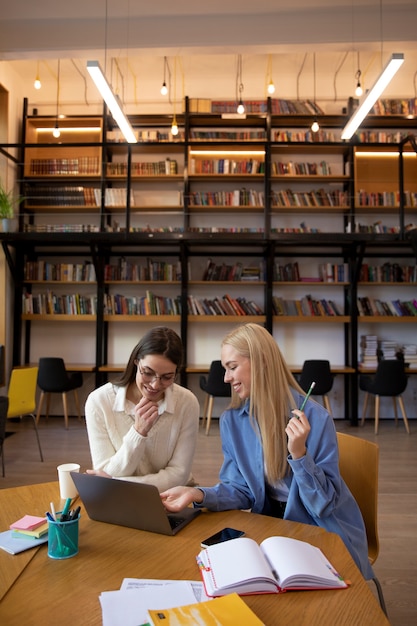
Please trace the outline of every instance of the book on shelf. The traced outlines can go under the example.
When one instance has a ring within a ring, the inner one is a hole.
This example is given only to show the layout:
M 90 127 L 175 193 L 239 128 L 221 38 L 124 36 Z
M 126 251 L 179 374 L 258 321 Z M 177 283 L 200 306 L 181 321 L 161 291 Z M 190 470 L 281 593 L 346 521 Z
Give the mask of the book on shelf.
M 220 598 L 172 608 L 159 610 L 152 609 L 148 610 L 151 626 L 188 626 L 200 624 L 203 625 L 235 626 L 239 624 L 246 626 L 261 626 L 264 624 L 238 594 L 232 593 Z
M 198 554 L 197 559 L 207 595 L 211 597 L 223 596 L 232 592 L 240 595 L 268 593 L 280 593 L 291 590 L 336 589 L 342 589 L 348 586 L 324 555 L 320 549 L 306 542 L 282 536 L 274 536 L 266 539 L 259 545 L 251 538 L 242 537 L 208 547 Z

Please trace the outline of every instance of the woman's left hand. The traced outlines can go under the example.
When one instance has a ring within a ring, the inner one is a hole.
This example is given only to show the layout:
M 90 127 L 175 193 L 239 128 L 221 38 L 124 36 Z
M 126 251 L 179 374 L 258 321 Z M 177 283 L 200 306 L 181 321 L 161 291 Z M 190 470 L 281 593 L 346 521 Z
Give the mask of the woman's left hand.
M 306 416 L 303 412 L 295 408 L 292 412 L 293 416 L 289 421 L 285 430 L 288 437 L 288 450 L 294 460 L 296 460 L 302 457 L 306 454 L 306 441 L 311 428 Z
M 111 478 L 111 476 L 104 471 L 102 470 L 98 470 L 90 469 L 85 471 L 88 474 L 105 477 L 107 478 Z

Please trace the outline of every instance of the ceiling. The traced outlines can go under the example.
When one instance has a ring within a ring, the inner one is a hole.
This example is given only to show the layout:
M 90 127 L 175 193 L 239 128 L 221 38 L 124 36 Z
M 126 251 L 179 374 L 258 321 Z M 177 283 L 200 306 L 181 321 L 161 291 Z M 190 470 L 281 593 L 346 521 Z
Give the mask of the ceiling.
M 91 104 L 98 99 L 85 70 L 87 58 L 99 60 L 113 85 L 127 106 L 146 100 L 150 105 L 160 102 L 159 89 L 163 79 L 164 55 L 168 60 L 168 70 L 171 80 L 171 99 L 178 99 L 184 94 L 197 98 L 214 97 L 233 98 L 236 90 L 236 55 L 242 55 L 242 77 L 245 98 L 264 98 L 268 67 L 278 88 L 276 97 L 295 98 L 321 98 L 340 103 L 352 95 L 355 85 L 354 74 L 360 67 L 365 88 L 370 87 L 391 53 L 404 52 L 405 63 L 392 83 L 390 97 L 416 97 L 417 42 L 415 27 L 417 20 L 417 0 L 252 0 L 199 2 L 187 0 L 152 0 L 70 0 L 0 0 L 8 9 L 0 12 L 0 81 L 2 62 L 7 63 L 25 86 L 30 102 L 38 106 L 52 106 L 56 99 L 58 62 L 61 80 L 60 97 L 61 102 Z M 32 87 L 38 68 L 43 86 L 39 92 Z

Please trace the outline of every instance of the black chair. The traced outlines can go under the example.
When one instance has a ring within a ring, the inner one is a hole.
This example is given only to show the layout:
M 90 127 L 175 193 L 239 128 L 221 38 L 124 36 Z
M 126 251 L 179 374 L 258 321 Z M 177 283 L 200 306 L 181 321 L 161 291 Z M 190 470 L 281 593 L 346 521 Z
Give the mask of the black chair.
M 4 461 L 3 446 L 5 438 L 7 417 L 8 407 L 9 402 L 7 396 L 0 396 L 0 452 L 2 463 L 2 476 L 5 477 L 5 466 Z
M 68 407 L 67 394 L 73 390 L 79 420 L 81 420 L 80 407 L 77 389 L 81 387 L 83 383 L 83 378 L 82 373 L 78 372 L 68 373 L 63 359 L 55 357 L 45 357 L 39 359 L 39 368 L 37 384 L 41 392 L 36 419 L 36 423 L 39 423 L 45 397 L 47 396 L 46 415 L 47 419 L 49 415 L 50 397 L 50 393 L 61 393 L 63 404 L 65 423 L 65 428 L 68 429 Z
M 364 425 L 369 398 L 369 394 L 375 395 L 375 434 L 378 434 L 379 417 L 380 397 L 392 397 L 394 409 L 395 422 L 398 423 L 398 419 L 396 399 L 397 399 L 403 416 L 405 428 L 408 434 L 410 434 L 410 430 L 403 400 L 401 394 L 406 390 L 408 380 L 405 371 L 403 361 L 396 359 L 380 360 L 375 375 L 361 374 L 359 380 L 359 386 L 361 390 L 365 392 L 364 404 L 362 413 L 361 426 Z
M 204 376 L 200 376 L 200 388 L 207 394 L 205 400 L 203 411 L 203 425 L 205 420 L 207 420 L 206 429 L 206 435 L 209 435 L 213 406 L 214 397 L 229 398 L 231 397 L 231 389 L 230 384 L 224 382 L 225 369 L 223 367 L 220 360 L 216 360 L 211 363 L 208 377 Z
M 333 384 L 333 376 L 331 372 L 330 363 L 328 360 L 305 360 L 303 366 L 302 371 L 299 379 L 299 383 L 303 390 L 307 393 L 313 381 L 315 385 L 311 396 L 322 396 L 324 405 L 331 416 L 332 414 L 329 398 L 327 394 L 331 391 Z

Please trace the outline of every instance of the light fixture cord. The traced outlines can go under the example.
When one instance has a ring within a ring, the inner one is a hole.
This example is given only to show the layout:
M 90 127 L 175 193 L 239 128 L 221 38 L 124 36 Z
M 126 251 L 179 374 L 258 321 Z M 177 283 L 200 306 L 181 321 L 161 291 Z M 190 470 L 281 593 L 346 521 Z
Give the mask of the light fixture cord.
M 58 59 L 57 79 L 57 90 L 56 109 L 56 122 L 58 123 L 59 106 L 60 88 L 60 59 Z
M 336 70 L 334 77 L 333 85 L 334 89 L 334 100 L 337 101 L 337 94 L 336 83 L 337 77 L 344 64 L 346 59 L 348 55 L 348 51 L 346 51 L 339 65 Z
M 238 55 L 237 66 L 236 88 L 236 99 L 239 103 L 242 99 L 242 95 L 244 87 L 242 80 L 242 58 L 241 54 Z
M 88 107 L 89 105 L 89 103 L 87 97 L 87 83 L 85 75 L 83 74 L 76 64 L 73 58 L 71 61 L 73 65 L 78 72 L 82 78 L 84 83 L 84 95 L 85 103 Z
M 308 53 L 305 53 L 303 61 L 299 71 L 297 75 L 297 90 L 296 88 L 297 96 L 297 100 L 299 100 L 299 82 L 301 74 L 304 68 L 305 63 L 307 58 Z

